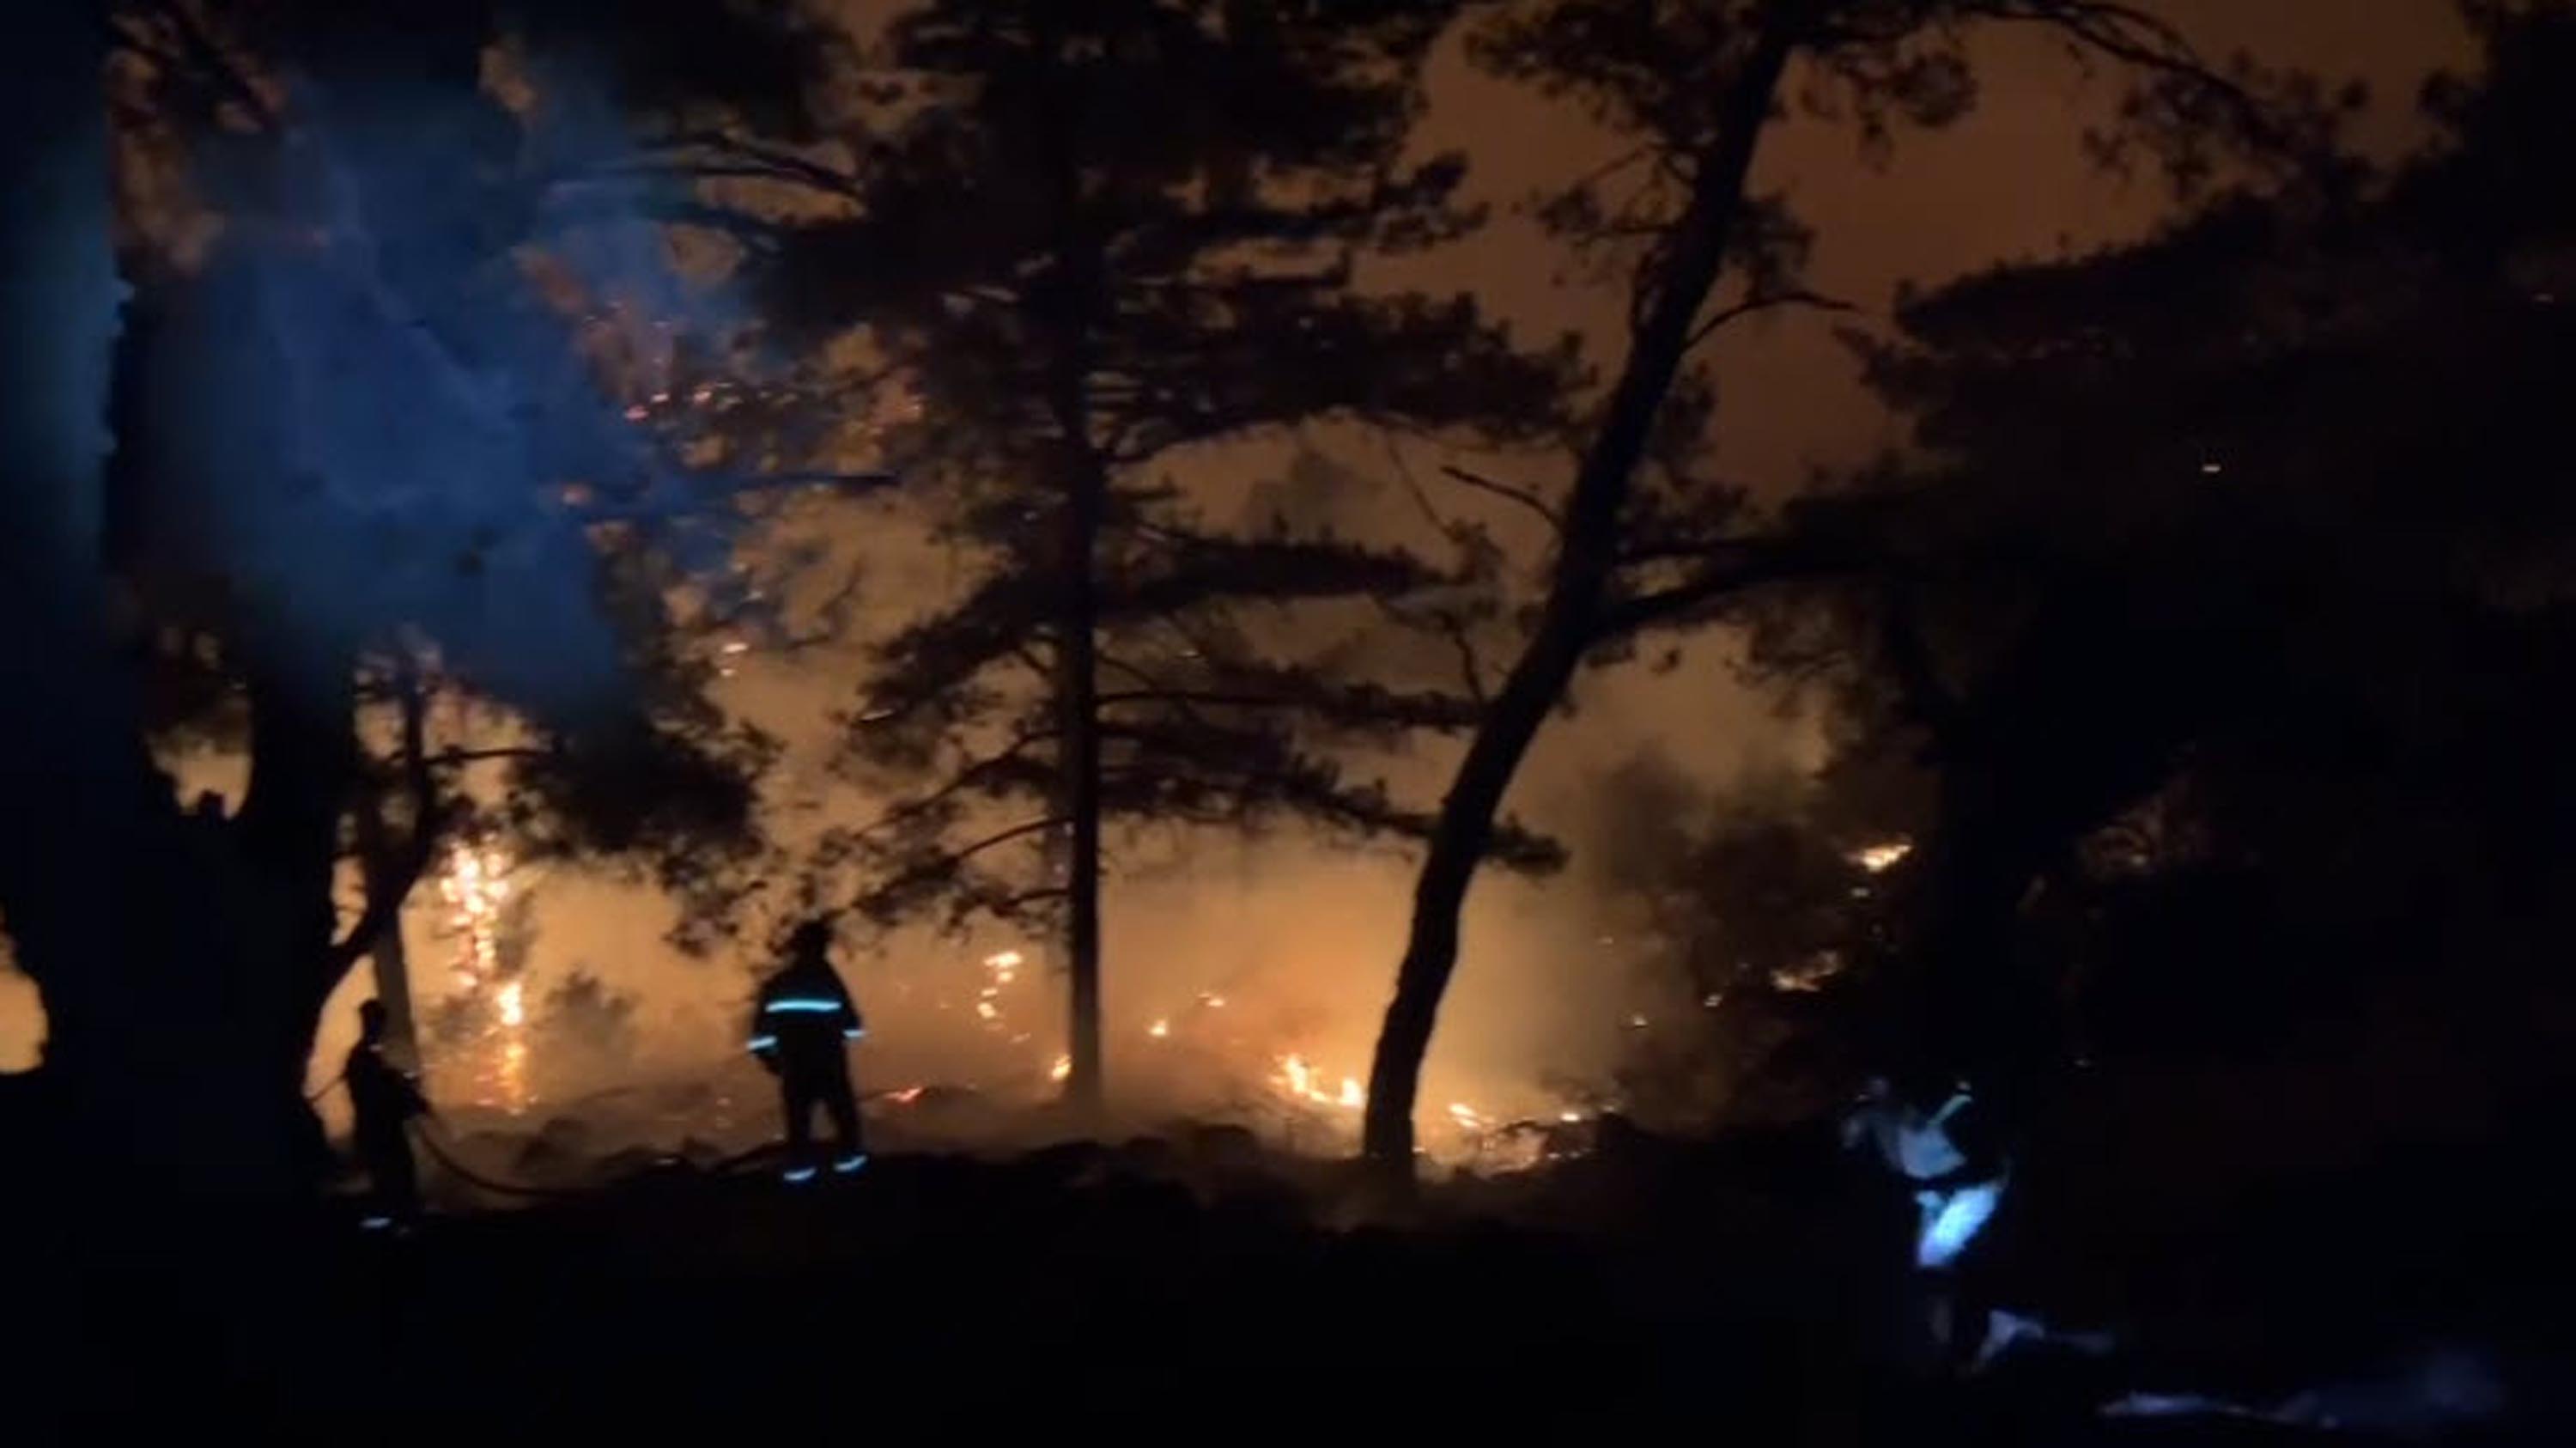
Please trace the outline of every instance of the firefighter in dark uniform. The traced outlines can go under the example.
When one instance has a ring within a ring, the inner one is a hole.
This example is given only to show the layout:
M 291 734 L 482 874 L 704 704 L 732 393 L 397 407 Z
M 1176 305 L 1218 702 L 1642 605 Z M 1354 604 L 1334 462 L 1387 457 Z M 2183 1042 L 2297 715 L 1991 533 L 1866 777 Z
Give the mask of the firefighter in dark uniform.
M 764 981 L 755 1002 L 748 1047 L 780 1081 L 787 1128 L 786 1181 L 798 1183 L 814 1180 L 824 1164 L 812 1136 L 812 1113 L 819 1107 L 829 1114 L 835 1132 L 830 1167 L 840 1175 L 855 1172 L 867 1163 L 846 1049 L 864 1034 L 862 1018 L 828 957 L 834 929 L 827 919 L 802 923 L 789 938 L 786 963 Z
M 362 1034 L 347 1056 L 343 1076 L 354 1114 L 353 1145 L 369 1179 L 368 1212 L 363 1224 L 370 1229 L 407 1228 L 419 1215 L 417 1175 L 407 1131 L 410 1120 L 430 1110 L 413 1080 L 385 1058 L 382 1048 L 389 1016 L 382 1001 L 368 1000 L 358 1008 Z

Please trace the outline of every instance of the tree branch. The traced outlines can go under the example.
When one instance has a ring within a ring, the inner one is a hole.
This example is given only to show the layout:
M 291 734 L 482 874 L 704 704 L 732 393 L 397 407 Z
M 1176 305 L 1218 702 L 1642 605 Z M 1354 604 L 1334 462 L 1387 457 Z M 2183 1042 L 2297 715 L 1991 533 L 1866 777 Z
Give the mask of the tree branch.
M 1970 12 L 1999 21 L 2034 23 L 2055 27 L 2104 55 L 2128 65 L 2185 80 L 2204 89 L 2234 111 L 2249 135 L 2266 146 L 2280 148 L 2286 140 L 2265 105 L 2241 86 L 2212 69 L 2176 26 L 2139 8 L 2109 0 L 1989 0 Z
M 1585 641 L 1588 648 L 1664 624 L 1728 595 L 1762 585 L 1838 572 L 1856 566 L 1857 561 L 1848 551 L 1800 538 L 1736 539 L 1721 550 L 1736 555 L 1723 561 L 1712 561 L 1680 583 L 1607 604 L 1597 615 Z
M 702 150 L 738 159 L 721 169 L 741 175 L 799 185 L 855 203 L 864 203 L 866 190 L 857 176 L 782 150 L 717 132 L 701 131 L 680 134 L 663 143 L 666 148 L 677 150 Z
M 548 746 L 511 746 L 473 749 L 449 749 L 429 757 L 427 763 L 433 767 L 448 768 L 474 763 L 544 759 L 556 757 L 558 750 Z
M 963 791 L 988 773 L 1016 760 L 1031 746 L 1054 737 L 1058 731 L 1051 728 L 1021 734 L 999 752 L 967 763 L 944 784 L 927 794 L 893 807 L 870 823 L 850 833 L 851 839 L 861 839 L 909 819 L 916 818 Z
M 1561 535 L 1564 530 L 1564 519 L 1559 512 L 1534 494 L 1514 486 L 1489 479 L 1452 464 L 1443 464 L 1441 471 L 1454 480 L 1469 486 L 1515 503 L 1535 513 L 1549 525 L 1551 531 Z
M 1064 817 L 1048 817 L 1011 827 L 953 851 L 946 851 L 914 864 L 891 879 L 852 902 L 852 907 L 864 914 L 884 918 L 885 907 L 909 889 L 933 882 L 956 871 L 974 856 L 1007 843 L 1070 823 Z
M 1070 890 L 1060 886 L 1048 886 L 1017 892 L 990 903 L 988 908 L 997 915 L 1005 917 L 1016 917 L 1025 906 L 1044 900 L 1069 898 Z
M 1689 336 L 1684 348 L 1693 348 L 1727 325 L 1746 316 L 1787 306 L 1801 306 L 1830 312 L 1847 313 L 1859 310 L 1854 304 L 1803 289 L 1751 297 L 1720 309 Z
M 1370 694 L 1362 693 L 1305 698 L 1224 691 L 1156 688 L 1098 693 L 1095 702 L 1104 707 L 1125 703 L 1155 703 L 1184 708 L 1195 705 L 1222 708 L 1300 710 L 1350 722 L 1390 724 L 1439 729 L 1465 728 L 1474 725 L 1476 711 L 1459 708 L 1453 699 L 1439 695 Z
M 398 929 L 402 905 L 430 864 L 442 820 L 426 743 L 426 699 L 415 666 L 406 658 L 397 667 L 397 692 L 401 708 L 401 745 L 404 776 L 414 804 L 411 836 L 383 874 L 370 871 L 368 898 L 348 932 L 331 947 L 325 962 L 333 980 L 345 972 L 389 930 Z
M 996 833 L 956 850 L 945 853 L 937 864 L 943 868 L 952 868 L 986 851 L 1031 835 L 1066 826 L 1070 821 L 1064 817 L 1050 817 L 1024 823 Z
M 1481 710 L 1492 702 L 1484 680 L 1482 666 L 1463 620 L 1454 614 L 1444 611 L 1435 611 L 1430 618 L 1451 643 L 1458 659 L 1463 683 L 1469 696 Z
M 1384 427 L 1378 429 L 1382 445 L 1401 483 L 1434 530 L 1445 537 L 1452 536 L 1451 524 L 1432 502 L 1414 474 L 1393 437 Z

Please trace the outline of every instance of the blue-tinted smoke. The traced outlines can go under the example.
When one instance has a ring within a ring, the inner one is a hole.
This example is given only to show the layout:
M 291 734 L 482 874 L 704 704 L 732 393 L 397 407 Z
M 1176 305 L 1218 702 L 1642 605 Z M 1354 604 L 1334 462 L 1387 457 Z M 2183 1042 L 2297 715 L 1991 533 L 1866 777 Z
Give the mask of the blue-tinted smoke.
M 339 89 L 307 77 L 292 89 L 290 137 L 213 197 L 226 228 L 197 274 L 168 285 L 143 363 L 143 436 L 129 439 L 150 477 L 149 547 L 157 563 L 210 584 L 279 668 L 342 671 L 355 653 L 416 630 L 481 689 L 566 723 L 616 713 L 625 698 L 620 639 L 603 604 L 595 545 L 576 497 L 668 497 L 686 486 L 677 468 L 628 417 L 602 366 L 638 351 L 593 345 L 620 323 L 663 344 L 683 331 L 720 336 L 735 320 L 711 288 L 681 279 L 637 184 L 589 200 L 577 226 L 550 225 L 548 197 L 564 175 L 623 157 L 628 141 L 613 111 L 563 67 L 544 70 L 542 103 L 517 117 L 479 90 L 379 79 Z

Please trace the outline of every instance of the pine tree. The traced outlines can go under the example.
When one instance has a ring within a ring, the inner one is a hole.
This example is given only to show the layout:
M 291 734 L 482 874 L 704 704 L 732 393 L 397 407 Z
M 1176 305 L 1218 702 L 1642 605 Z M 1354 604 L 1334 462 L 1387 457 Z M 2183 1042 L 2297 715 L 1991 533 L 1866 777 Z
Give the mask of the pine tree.
M 1713 387 L 1693 352 L 1734 321 L 1783 306 L 1839 308 L 1796 283 L 1807 235 L 1781 201 L 1752 189 L 1753 166 L 1766 129 L 1786 102 L 1804 97 L 1882 149 L 1901 125 L 1943 126 L 1966 112 L 1976 94 L 1961 37 L 1979 21 L 2048 25 L 2077 49 L 2130 65 L 2145 78 L 2123 135 L 2142 136 L 2178 164 L 2206 163 L 2218 142 L 2249 137 L 2280 150 L 2314 138 L 2278 130 L 2239 86 L 2212 73 L 2171 26 L 2131 6 L 2068 0 L 1549 0 L 1491 10 L 1470 36 L 1471 53 L 1484 68 L 1578 107 L 1630 144 L 1614 164 L 1575 181 L 1545 214 L 1576 251 L 1629 280 L 1628 335 L 1615 380 L 1583 413 L 1577 465 L 1561 489 L 1533 490 L 1556 530 L 1545 601 L 1462 759 L 1426 852 L 1407 940 L 1372 1064 L 1363 1151 L 1396 1187 L 1411 1184 L 1417 1086 L 1446 986 L 1458 960 L 1460 915 L 1513 775 L 1580 668 L 1632 644 L 1639 630 L 1696 621 L 1757 584 L 1849 564 L 1834 539 L 1785 539 L 1744 528 L 1740 496 L 1693 481 L 1689 465 L 1712 421 Z
M 1528 436 L 1545 430 L 1571 352 L 1521 353 L 1466 300 L 1369 294 L 1356 281 L 1367 258 L 1456 238 L 1478 219 L 1457 203 L 1458 159 L 1405 160 L 1422 61 L 1448 7 L 1375 3 L 941 0 L 897 19 L 883 43 L 883 128 L 856 141 L 848 215 L 809 226 L 776 250 L 776 284 L 814 324 L 860 327 L 883 365 L 917 391 L 923 420 L 903 466 L 944 485 L 950 538 L 979 559 L 982 579 L 960 601 L 888 642 L 851 737 L 858 758 L 879 768 L 944 768 L 942 781 L 836 840 L 825 861 L 875 867 L 865 905 L 890 915 L 937 895 L 970 908 L 1060 910 L 1071 985 L 1071 1097 L 1099 1101 L 1100 871 L 1104 820 L 1236 824 L 1289 814 L 1355 830 L 1417 832 L 1426 822 L 1313 747 L 1324 733 L 1461 725 L 1472 701 L 1328 681 L 1267 610 L 1299 601 L 1393 597 L 1438 577 L 1424 561 L 1310 532 L 1228 530 L 1208 496 L 1164 475 L 1184 451 L 1337 417 Z M 951 757 L 960 730 L 991 737 L 990 752 Z M 1013 845 L 1036 870 L 995 868 L 993 852 Z M 995 817 L 994 805 L 1044 801 L 1034 816 Z

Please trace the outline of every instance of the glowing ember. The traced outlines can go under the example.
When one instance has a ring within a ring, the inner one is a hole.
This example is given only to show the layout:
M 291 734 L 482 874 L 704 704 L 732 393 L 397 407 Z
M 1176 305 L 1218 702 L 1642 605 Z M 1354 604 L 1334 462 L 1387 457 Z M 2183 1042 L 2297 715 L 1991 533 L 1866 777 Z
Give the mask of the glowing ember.
M 1072 1072 L 1072 1063 L 1069 1055 L 1059 1055 L 1052 1064 L 1049 1074 L 1051 1080 L 1060 1083 L 1068 1080 Z
M 1349 1076 L 1340 1077 L 1338 1091 L 1327 1088 L 1324 1077 L 1299 1053 L 1280 1058 L 1273 1081 L 1287 1096 L 1302 1102 L 1345 1110 L 1359 1110 L 1366 1106 L 1366 1093 L 1359 1080 Z
M 975 1011 L 980 1021 L 989 1029 L 1000 1030 L 1005 1028 L 1002 998 L 1005 988 L 1011 986 L 1024 957 L 1017 950 L 1005 950 L 986 957 L 982 963 L 989 976 L 988 982 L 978 990 Z
M 496 992 L 495 998 L 500 1021 L 505 1027 L 518 1028 L 526 1024 L 524 980 L 513 979 L 503 983 Z
M 1901 862 L 1912 853 L 1913 845 L 1910 840 L 1898 839 L 1863 847 L 1849 855 L 1850 862 L 1872 874 L 1881 873 Z
M 1824 985 L 1842 971 L 1844 962 L 1840 954 L 1832 950 L 1822 950 L 1792 965 L 1774 969 L 1769 980 L 1773 989 L 1785 993 L 1811 993 L 1823 989 Z
M 1170 1034 L 1170 1024 L 1168 1019 L 1156 1019 L 1148 1028 L 1147 1032 L 1149 1036 L 1158 1039 L 1168 1038 Z
M 891 1099 L 901 1104 L 909 1105 L 917 1101 L 924 1093 L 925 1087 L 921 1085 L 914 1085 L 891 1093 Z

